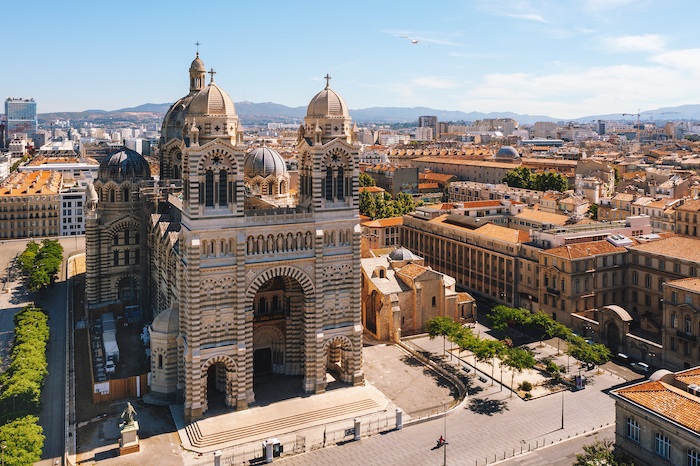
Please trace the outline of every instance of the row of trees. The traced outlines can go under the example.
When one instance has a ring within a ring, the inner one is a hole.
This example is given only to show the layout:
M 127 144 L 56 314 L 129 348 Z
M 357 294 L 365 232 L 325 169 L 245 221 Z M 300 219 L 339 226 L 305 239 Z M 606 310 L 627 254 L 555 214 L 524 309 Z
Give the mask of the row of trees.
M 360 194 L 359 205 L 360 213 L 373 219 L 377 219 L 401 216 L 415 210 L 416 204 L 411 195 L 404 193 L 398 193 L 395 199 L 392 199 L 391 194 L 385 193 L 375 195 L 365 191 Z
M 27 286 L 30 291 L 36 291 L 49 285 L 52 281 L 58 272 L 63 258 L 63 248 L 58 240 L 44 239 L 40 245 L 34 241 L 30 241 L 25 249 L 18 257 L 18 264 L 22 271 L 26 276 L 28 281 Z
M 533 173 L 528 167 L 518 167 L 506 173 L 502 181 L 512 187 L 530 189 L 540 191 L 544 191 L 553 190 L 563 192 L 568 189 L 568 182 L 566 177 L 558 173 L 553 172 Z
M 493 307 L 488 316 L 492 324 L 492 329 L 503 330 L 517 326 L 528 327 L 535 331 L 541 331 L 541 338 L 550 338 L 557 337 L 567 342 L 567 354 L 578 360 L 589 364 L 600 365 L 610 360 L 611 352 L 605 345 L 597 343 L 589 344 L 585 338 L 574 334 L 572 330 L 560 323 L 554 320 L 548 315 L 540 311 L 532 313 L 528 310 L 520 308 L 513 308 L 503 305 L 498 305 Z
M 443 335 L 443 342 L 447 339 L 459 347 L 460 351 L 467 351 L 472 353 L 476 365 L 477 361 L 491 365 L 492 371 L 491 379 L 493 385 L 496 358 L 501 360 L 501 367 L 506 365 L 511 371 L 511 397 L 515 373 L 521 373 L 525 370 L 534 367 L 536 361 L 531 352 L 526 349 L 512 346 L 512 342 L 508 339 L 501 340 L 483 339 L 473 333 L 471 328 L 465 327 L 445 316 L 439 316 L 427 321 L 427 330 L 431 338 Z
M 0 377 L 0 441 L 6 441 L 5 464 L 9 466 L 30 464 L 39 461 L 44 442 L 43 430 L 39 423 L 40 397 L 47 371 L 46 348 L 49 336 L 48 316 L 39 308 L 29 305 L 15 315 L 15 336 L 10 354 L 10 363 L 8 368 Z
M 557 337 L 567 342 L 566 354 L 588 364 L 600 365 L 610 360 L 611 352 L 605 345 L 597 343 L 591 344 L 582 337 L 575 334 L 567 327 L 540 311 L 533 313 L 525 309 L 498 305 L 493 307 L 488 316 L 493 330 L 506 330 L 519 326 L 527 328 L 535 332 L 540 332 L 541 339 Z M 492 384 L 496 358 L 501 360 L 501 364 L 511 369 L 511 391 L 515 373 L 521 373 L 526 369 L 533 368 L 536 362 L 532 354 L 526 349 L 511 346 L 513 342 L 507 337 L 502 340 L 482 339 L 472 333 L 471 328 L 461 326 L 449 317 L 439 316 L 428 321 L 426 328 L 431 338 L 442 335 L 444 343 L 447 339 L 458 346 L 461 351 L 470 351 L 476 360 L 492 365 Z M 548 368 L 552 375 L 558 376 L 558 368 Z

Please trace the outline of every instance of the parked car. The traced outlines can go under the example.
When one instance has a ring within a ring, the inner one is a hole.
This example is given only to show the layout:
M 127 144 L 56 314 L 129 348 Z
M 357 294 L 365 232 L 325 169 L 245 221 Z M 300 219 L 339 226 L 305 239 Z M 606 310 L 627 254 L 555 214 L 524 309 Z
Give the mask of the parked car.
M 116 367 L 114 361 L 113 362 L 110 358 L 105 364 L 105 372 L 108 374 L 112 374 L 116 371 Z
M 634 371 L 639 373 L 646 374 L 650 371 L 650 369 L 649 365 L 643 362 L 633 362 L 629 364 L 631 365 L 630 366 Z

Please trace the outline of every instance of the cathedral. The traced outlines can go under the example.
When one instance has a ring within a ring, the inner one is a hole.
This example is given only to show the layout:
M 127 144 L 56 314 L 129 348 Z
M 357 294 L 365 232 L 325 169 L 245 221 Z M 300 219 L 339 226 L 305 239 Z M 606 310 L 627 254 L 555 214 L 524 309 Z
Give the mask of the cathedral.
M 86 300 L 91 317 L 107 310 L 138 306 L 153 319 L 150 328 L 151 363 L 150 396 L 184 405 L 185 420 L 197 420 L 207 411 L 212 391 L 222 392 L 225 404 L 232 409 L 244 410 L 256 401 L 256 380 L 263 376 L 298 376 L 300 394 L 324 393 L 329 375 L 349 386 L 363 384 L 360 285 L 360 234 L 358 206 L 358 158 L 357 127 L 352 123 L 345 100 L 328 85 L 312 98 L 298 133 L 298 188 L 293 192 L 287 166 L 279 153 L 267 147 L 248 148 L 244 143 L 242 127 L 231 97 L 214 82 L 214 71 L 206 85 L 207 70 L 198 53 L 189 70 L 189 93 L 172 105 L 164 118 L 160 142 L 160 177 L 154 181 L 148 164 L 139 153 L 123 148 L 102 161 L 98 178 L 89 188 L 86 206 Z

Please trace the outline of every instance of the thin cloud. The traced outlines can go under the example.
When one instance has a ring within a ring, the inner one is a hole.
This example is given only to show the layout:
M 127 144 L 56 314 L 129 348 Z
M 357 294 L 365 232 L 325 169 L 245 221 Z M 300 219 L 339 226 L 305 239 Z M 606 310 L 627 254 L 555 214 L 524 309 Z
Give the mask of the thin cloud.
M 543 23 L 548 23 L 548 21 L 544 19 L 541 15 L 533 13 L 524 13 L 520 14 L 505 14 L 505 16 L 518 19 L 522 19 L 527 20 Z
M 633 35 L 613 37 L 607 37 L 603 39 L 608 52 L 616 53 L 621 52 L 659 52 L 663 50 L 667 42 L 664 36 L 656 34 L 645 34 L 643 35 Z
M 542 114 L 563 118 L 575 118 L 590 114 L 629 112 L 635 109 L 684 103 L 697 82 L 697 75 L 667 66 L 644 66 L 616 65 L 540 75 L 525 73 L 503 73 L 486 75 L 480 83 L 474 84 L 458 103 L 461 108 L 471 108 L 489 112 L 501 108 L 521 113 Z M 657 59 L 675 63 L 695 54 L 700 56 L 700 50 L 678 55 L 664 55 Z M 658 89 L 667 89 L 664 95 L 658 94 Z M 674 82 L 672 90 L 667 85 Z

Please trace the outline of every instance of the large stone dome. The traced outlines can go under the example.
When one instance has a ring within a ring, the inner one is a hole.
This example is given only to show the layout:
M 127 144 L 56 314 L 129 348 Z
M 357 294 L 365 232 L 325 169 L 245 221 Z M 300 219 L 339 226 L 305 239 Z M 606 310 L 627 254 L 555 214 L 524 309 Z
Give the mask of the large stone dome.
M 217 115 L 234 116 L 236 115 L 233 101 L 225 91 L 212 82 L 193 97 L 189 105 L 189 115 Z
M 106 180 L 142 180 L 151 179 L 151 172 L 149 164 L 142 155 L 130 149 L 123 147 L 107 156 L 101 163 L 98 172 L 99 179 Z
M 341 96 L 326 85 L 326 88 L 317 94 L 311 101 L 307 110 L 307 117 L 326 117 L 330 116 L 343 117 L 348 117 L 349 115 L 347 105 Z
M 265 178 L 271 175 L 278 176 L 284 176 L 287 172 L 286 164 L 280 154 L 274 150 L 266 147 L 260 147 L 247 154 L 244 164 L 244 172 L 245 176 L 252 179 L 257 176 Z

